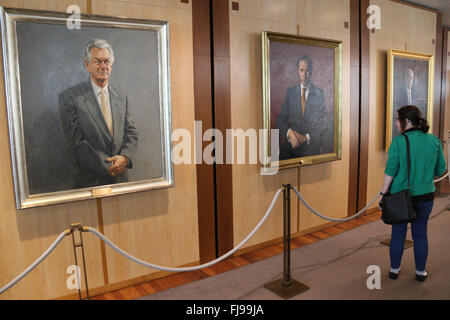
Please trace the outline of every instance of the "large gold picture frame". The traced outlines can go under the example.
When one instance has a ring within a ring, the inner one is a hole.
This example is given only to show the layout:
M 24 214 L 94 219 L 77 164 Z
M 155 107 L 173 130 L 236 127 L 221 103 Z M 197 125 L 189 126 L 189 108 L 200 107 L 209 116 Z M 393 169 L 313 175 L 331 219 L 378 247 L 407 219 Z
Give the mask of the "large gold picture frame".
M 331 40 L 270 32 L 262 32 L 262 71 L 263 93 L 263 128 L 265 129 L 263 169 L 269 171 L 276 167 L 281 169 L 327 162 L 341 159 L 341 92 L 342 72 L 341 68 L 342 50 L 342 41 Z M 299 65 L 308 67 L 309 77 L 305 78 L 306 84 L 305 99 L 303 100 Z M 302 143 L 295 144 L 288 139 L 289 132 L 299 138 Z M 276 148 L 277 144 L 271 132 L 278 128 L 279 136 L 278 151 Z
M 77 20 L 79 28 L 67 27 L 72 15 L 65 13 L 7 8 L 0 7 L 3 60 L 11 158 L 17 209 L 22 209 L 169 187 L 174 186 L 173 164 L 171 158 L 171 115 L 169 49 L 169 22 L 144 20 L 81 14 Z M 102 94 L 101 107 L 91 71 L 86 64 L 88 60 L 95 64 L 112 64 L 106 95 Z M 91 43 L 106 43 L 111 59 L 94 61 Z M 115 156 L 128 159 L 126 166 L 114 173 L 111 168 Z M 109 106 L 112 115 L 108 123 L 103 113 L 105 103 Z
M 433 120 L 433 92 L 434 70 L 434 56 L 429 54 L 425 54 L 394 49 L 389 49 L 387 53 L 387 86 L 386 119 L 386 133 L 385 150 L 388 151 L 393 138 L 399 134 L 395 125 L 396 111 L 401 107 L 405 105 L 415 105 L 421 110 L 422 116 L 426 118 L 431 128 Z

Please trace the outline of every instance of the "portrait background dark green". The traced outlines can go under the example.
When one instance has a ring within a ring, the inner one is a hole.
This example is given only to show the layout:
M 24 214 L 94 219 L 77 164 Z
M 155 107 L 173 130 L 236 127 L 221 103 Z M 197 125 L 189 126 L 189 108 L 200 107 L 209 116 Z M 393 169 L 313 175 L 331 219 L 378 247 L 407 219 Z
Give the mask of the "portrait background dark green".
M 81 29 L 70 30 L 64 25 L 29 22 L 17 22 L 18 57 L 20 74 L 20 87 L 27 173 L 30 195 L 73 189 L 74 164 L 72 158 L 65 148 L 62 132 L 59 123 L 58 106 L 58 94 L 64 90 L 89 79 L 89 74 L 83 64 L 83 55 L 86 44 L 94 38 L 107 40 L 113 48 L 115 57 L 110 83 L 128 95 L 130 114 L 136 125 L 138 134 L 138 144 L 133 169 L 129 170 L 129 181 L 139 181 L 163 176 L 160 112 L 158 45 L 158 35 L 156 31 L 139 30 L 103 27 L 90 27 L 81 25 Z

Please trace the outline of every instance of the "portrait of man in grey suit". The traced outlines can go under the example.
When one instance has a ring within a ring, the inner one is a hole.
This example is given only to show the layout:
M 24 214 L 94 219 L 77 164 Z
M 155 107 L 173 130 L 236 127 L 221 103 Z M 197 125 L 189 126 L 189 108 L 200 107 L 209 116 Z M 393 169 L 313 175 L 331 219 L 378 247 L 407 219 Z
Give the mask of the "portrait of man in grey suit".
M 303 55 L 297 61 L 297 71 L 299 79 L 299 83 L 287 90 L 281 110 L 276 121 L 276 126 L 280 131 L 280 152 L 279 159 L 283 160 L 316 155 L 321 154 L 325 152 L 325 140 L 329 131 L 327 128 L 327 115 L 323 90 L 314 85 L 311 80 L 311 76 L 313 71 L 313 62 L 309 56 Z
M 128 170 L 133 169 L 133 156 L 135 152 L 138 140 L 137 128 L 131 118 L 130 109 L 127 96 L 109 82 L 114 63 L 114 53 L 112 47 L 106 40 L 94 39 L 87 44 L 84 54 L 84 67 L 89 73 L 89 78 L 59 94 L 59 108 L 60 124 L 64 137 L 66 145 L 75 162 L 74 187 L 79 188 L 113 184 L 128 181 Z
M 10 129 L 11 162 L 13 166 L 16 201 L 17 208 L 23 208 L 165 188 L 173 186 L 174 176 L 171 158 L 171 114 L 168 22 L 92 16 L 85 16 L 82 30 L 67 29 L 67 15 L 57 13 L 46 15 L 37 12 L 33 21 L 22 21 L 20 17 L 11 15 L 13 41 L 7 40 L 14 52 L 5 56 L 7 62 L 5 84 L 11 93 L 7 106 Z

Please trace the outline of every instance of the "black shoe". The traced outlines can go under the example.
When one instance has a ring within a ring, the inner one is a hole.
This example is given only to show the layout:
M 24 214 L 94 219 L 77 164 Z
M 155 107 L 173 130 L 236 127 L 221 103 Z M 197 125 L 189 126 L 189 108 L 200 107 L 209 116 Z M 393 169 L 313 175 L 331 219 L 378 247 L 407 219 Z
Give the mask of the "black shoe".
M 399 273 L 389 272 L 389 277 L 390 279 L 394 279 L 394 280 L 398 279 L 399 275 Z
M 422 282 L 424 282 L 427 278 L 427 274 L 423 275 L 420 275 L 416 274 L 416 280 Z

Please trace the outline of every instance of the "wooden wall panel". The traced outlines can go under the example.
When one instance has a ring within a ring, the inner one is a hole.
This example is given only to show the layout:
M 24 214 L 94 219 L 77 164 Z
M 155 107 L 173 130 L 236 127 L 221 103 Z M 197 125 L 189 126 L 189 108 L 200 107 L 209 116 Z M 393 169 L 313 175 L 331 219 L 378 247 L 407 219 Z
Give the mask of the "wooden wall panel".
M 350 0 L 344 0 L 331 1 L 325 0 L 307 0 L 305 1 L 299 1 L 298 8 L 299 23 L 300 27 L 305 26 L 309 26 L 320 29 L 323 29 L 321 33 L 326 33 L 331 30 L 333 30 L 342 33 L 348 33 L 349 29 L 345 29 L 345 21 L 350 22 Z
M 214 122 L 215 128 L 223 134 L 225 134 L 227 129 L 231 128 L 231 110 L 230 105 L 231 101 L 230 84 L 230 41 L 229 18 L 229 2 L 226 0 L 220 1 L 211 1 L 212 36 L 213 72 L 213 96 Z M 225 164 L 216 163 L 215 169 L 217 224 L 217 255 L 222 255 L 229 251 L 233 248 L 233 220 L 232 165 L 227 163 Z
M 261 32 L 265 30 L 295 34 L 297 29 L 295 24 L 285 24 L 246 17 L 234 11 L 230 11 L 231 105 L 232 125 L 233 129 L 241 128 L 245 131 L 252 128 L 257 130 L 261 128 L 262 118 L 262 82 L 261 67 L 262 63 L 261 48 Z M 285 183 L 290 183 L 295 186 L 297 185 L 297 169 L 288 169 L 281 171 L 279 175 L 273 176 L 260 176 L 260 165 L 245 165 L 233 164 L 234 244 L 236 245 L 243 240 L 262 218 L 269 206 L 276 191 Z M 280 196 L 271 215 L 245 247 L 274 239 L 282 235 L 282 202 Z M 291 206 L 293 232 L 295 232 L 297 208 L 296 200 L 292 197 Z
M 193 25 L 193 44 L 194 66 L 194 86 L 195 108 L 195 117 L 196 121 L 202 121 L 202 126 L 203 132 L 213 127 L 212 90 L 212 82 L 211 51 L 210 4 L 209 0 L 197 0 L 192 3 Z M 197 197 L 199 229 L 200 261 L 201 263 L 213 260 L 216 256 L 216 228 L 215 201 L 214 174 L 215 167 L 205 163 L 197 164 Z M 211 142 L 205 140 L 202 144 L 204 150 Z
M 299 1 L 298 17 L 300 34 L 302 35 L 342 41 L 342 71 L 341 94 L 342 160 L 300 168 L 298 188 L 307 202 L 317 211 L 331 218 L 340 218 L 347 216 L 349 180 L 350 124 L 350 29 L 345 27 L 345 22 L 350 22 L 350 1 L 342 0 L 330 2 L 323 0 L 319 1 Z M 318 227 L 330 222 L 315 215 L 301 203 L 299 215 L 299 232 L 309 229 Z
M 367 8 L 369 4 L 369 0 L 362 0 L 360 3 L 361 28 L 360 39 L 360 60 L 361 64 L 360 75 L 360 88 L 361 92 L 360 99 L 360 128 L 359 155 L 358 200 L 357 207 L 358 211 L 367 205 L 365 199 L 367 196 L 367 177 L 369 152 L 368 148 L 369 140 L 369 134 L 368 130 L 369 124 L 370 111 L 368 106 L 370 97 L 370 49 L 369 30 L 366 26 L 366 22 L 369 17 L 367 12 Z
M 296 24 L 297 22 L 297 0 L 281 0 L 277 1 L 267 0 L 243 0 L 239 1 L 230 1 L 230 10 L 232 2 L 239 2 L 239 10 L 234 10 L 230 12 L 231 15 L 255 19 L 261 19 L 265 21 L 276 21 L 277 23 Z
M 198 217 L 197 212 L 196 169 L 194 164 L 188 165 L 174 165 L 175 184 L 174 188 L 132 194 L 102 200 L 104 228 L 106 236 L 137 257 L 156 264 L 168 266 L 178 266 L 199 261 Z M 158 2 L 158 5 L 148 5 L 138 1 L 132 2 L 106 1 L 94 1 L 92 9 L 94 14 L 117 15 L 138 18 L 165 20 L 170 22 L 170 48 L 172 119 L 172 129 L 187 128 L 194 137 L 193 57 L 192 34 L 192 17 L 191 4 L 178 4 L 171 1 Z M 128 279 L 150 274 L 156 271 L 146 268 L 128 260 L 107 248 L 107 261 L 110 284 Z
M 412 7 L 406 7 L 406 13 L 407 31 L 406 36 L 407 50 L 422 53 L 431 54 L 435 54 L 435 44 L 432 40 L 436 40 L 436 32 L 437 14 L 429 11 L 422 10 Z
M 361 65 L 360 60 L 361 51 L 360 46 L 361 41 L 360 40 L 360 0 L 350 0 L 350 74 L 350 122 L 353 126 L 350 126 L 349 155 L 349 165 L 348 214 L 350 216 L 357 212 L 358 194 L 359 166 L 359 145 L 360 141 L 359 137 L 360 127 L 360 97 L 361 93 L 360 86 L 360 69 Z
M 443 137 L 445 141 L 448 141 L 450 137 L 450 81 L 445 81 L 444 85 L 445 91 L 444 90 L 445 104 L 445 117 Z M 447 31 L 450 29 L 446 29 L 446 33 L 444 33 L 444 37 L 446 38 L 447 44 L 446 49 L 444 52 L 447 58 L 446 59 L 446 65 L 444 66 L 444 70 L 446 77 L 446 79 L 450 79 L 450 60 L 449 56 L 450 48 L 449 43 L 450 45 L 450 32 Z
M 384 170 L 388 154 L 384 151 L 385 129 L 387 62 L 387 52 L 389 48 L 395 48 L 434 54 L 435 48 L 431 41 L 436 35 L 436 13 L 387 0 L 371 0 L 370 3 L 380 6 L 382 21 L 382 29 L 370 34 L 370 86 L 371 90 L 370 95 L 369 153 L 370 154 L 368 167 L 367 202 L 371 201 L 381 189 L 384 175 Z
M 8 7 L 23 8 L 37 10 L 41 10 L 56 11 L 65 12 L 67 7 L 71 5 L 76 5 L 80 7 L 82 13 L 87 13 L 87 0 L 2 0 L 0 3 L 1 6 Z
M 444 138 L 445 105 L 442 101 L 442 95 L 441 91 L 445 89 L 442 88 L 442 83 L 445 83 L 446 79 L 443 75 L 444 66 L 446 62 L 443 59 L 443 45 L 444 47 L 443 34 L 442 15 L 439 11 L 436 15 L 436 28 L 435 39 L 434 41 L 436 45 L 435 48 L 434 77 L 433 104 L 434 108 L 433 121 L 433 127 L 432 129 L 440 139 Z
M 16 210 L 12 177 L 12 171 L 9 144 L 3 72 L 3 68 L 0 83 L 0 104 L 1 108 L 0 127 L 1 172 L 0 177 L 0 201 L 2 205 L 0 229 L 0 286 L 4 285 L 15 277 L 33 262 L 45 251 L 61 232 L 69 228 L 70 223 L 80 222 L 84 225 L 98 228 L 97 208 L 95 200 L 90 200 L 23 210 Z M 73 250 L 71 237 L 66 237 L 54 251 L 48 256 L 46 260 L 16 285 L 0 296 L 0 299 L 47 299 L 78 292 L 66 288 L 67 273 L 67 267 L 74 264 Z M 89 286 L 103 286 L 103 275 L 101 269 L 101 261 L 99 240 L 88 237 L 84 237 L 85 249 Z M 23 8 L 59 11 L 65 11 L 68 5 L 77 4 L 85 14 L 86 2 L 78 0 L 68 1 L 47 1 L 0 1 L 0 5 Z
M 343 144 L 343 160 L 301 168 L 285 169 L 280 171 L 278 176 L 259 176 L 259 165 L 233 165 L 233 183 L 235 238 L 235 244 L 239 243 L 252 229 L 267 210 L 275 192 L 284 183 L 290 183 L 298 188 L 308 201 L 318 210 L 332 217 L 345 216 L 347 209 L 349 134 L 349 108 L 344 107 L 350 103 L 349 96 L 350 85 L 349 78 L 350 70 L 349 51 L 349 29 L 345 29 L 344 22 L 349 22 L 349 1 L 333 1 L 333 9 L 329 10 L 325 1 L 285 1 L 266 6 L 260 1 L 239 1 L 239 11 L 230 10 L 230 26 L 232 105 L 232 125 L 234 129 L 262 128 L 261 31 L 269 31 L 342 40 L 344 41 L 342 94 L 343 98 L 342 109 L 343 126 L 342 130 Z M 314 215 L 298 201 L 293 192 L 291 198 L 292 227 L 291 231 L 295 233 L 327 223 Z M 282 235 L 282 204 L 280 200 L 275 207 L 273 214 L 249 242 L 248 246 L 272 240 Z M 291 13 L 297 7 L 296 16 Z M 331 201 L 322 201 L 325 196 Z M 322 20 L 321 15 L 326 16 Z
M 376 29 L 374 33 L 371 33 L 371 37 L 376 36 L 377 39 L 384 39 L 393 43 L 398 43 L 397 49 L 406 50 L 406 46 L 407 40 L 406 41 L 407 29 L 407 7 L 401 4 L 397 3 L 387 0 L 370 0 L 370 5 L 376 5 L 380 7 L 381 29 Z

